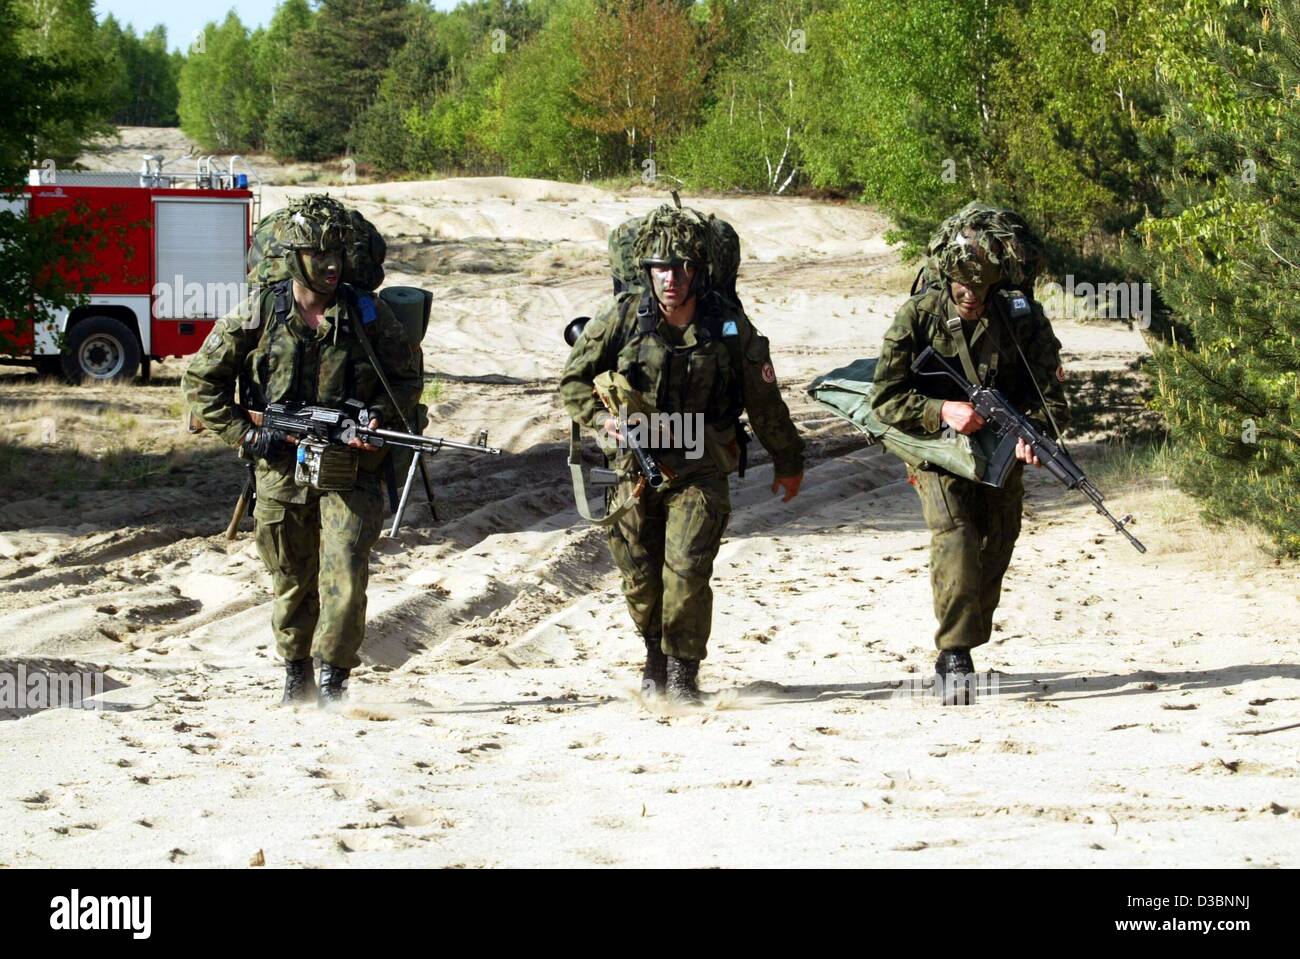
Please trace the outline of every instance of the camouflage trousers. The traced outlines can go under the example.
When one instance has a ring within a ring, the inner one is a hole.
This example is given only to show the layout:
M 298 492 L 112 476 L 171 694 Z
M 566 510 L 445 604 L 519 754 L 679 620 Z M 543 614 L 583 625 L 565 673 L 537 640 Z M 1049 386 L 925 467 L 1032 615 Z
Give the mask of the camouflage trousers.
M 609 547 L 621 575 L 624 594 L 633 623 L 646 641 L 660 640 L 662 651 L 669 656 L 694 660 L 705 659 L 711 629 L 713 598 L 710 582 L 713 566 L 730 514 L 728 478 L 715 472 L 657 491 L 645 490 L 637 505 L 609 530 Z M 619 489 L 619 496 L 627 495 L 626 487 Z
M 315 656 L 334 666 L 351 669 L 361 665 L 358 653 L 364 639 L 370 552 L 381 531 L 384 512 L 381 492 L 378 484 L 364 484 L 351 491 L 320 493 L 305 503 L 289 503 L 258 497 L 254 508 L 256 549 L 272 577 L 274 597 L 272 626 L 279 654 L 287 661 Z
M 924 519 L 931 533 L 930 571 L 935 616 L 938 622 L 934 643 L 939 650 L 969 649 L 989 642 L 994 614 L 1000 599 L 1002 583 L 1020 531 L 1023 496 L 1023 466 L 1015 465 L 1001 490 L 943 472 L 909 469 L 921 500 Z

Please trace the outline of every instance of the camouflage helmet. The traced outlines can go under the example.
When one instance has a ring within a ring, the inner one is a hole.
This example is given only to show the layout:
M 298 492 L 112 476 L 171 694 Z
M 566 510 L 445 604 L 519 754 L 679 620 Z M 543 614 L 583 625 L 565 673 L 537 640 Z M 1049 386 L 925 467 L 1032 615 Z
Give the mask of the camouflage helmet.
M 329 289 L 319 289 L 310 282 L 302 258 L 303 253 L 338 253 L 341 257 L 345 255 L 348 227 L 345 208 L 337 200 L 322 194 L 311 194 L 290 202 L 272 230 L 271 245 L 277 254 L 282 256 L 287 271 L 294 280 L 319 293 L 327 293 Z
M 323 194 L 312 194 L 290 202 L 286 208 L 284 217 L 276 224 L 273 241 L 282 251 L 313 252 L 343 252 L 346 240 L 347 225 L 345 208 L 336 200 Z
M 931 238 L 927 247 L 926 270 L 931 279 L 957 282 L 973 286 L 1003 284 L 1018 288 L 1032 285 L 1042 264 L 1043 255 L 1040 243 L 1024 219 L 1012 211 L 973 202 L 943 221 Z
M 695 211 L 664 204 L 647 215 L 640 227 L 632 247 L 632 257 L 643 269 L 680 263 L 689 263 L 696 268 L 691 290 L 697 294 L 708 289 L 712 262 L 713 234 L 707 220 Z

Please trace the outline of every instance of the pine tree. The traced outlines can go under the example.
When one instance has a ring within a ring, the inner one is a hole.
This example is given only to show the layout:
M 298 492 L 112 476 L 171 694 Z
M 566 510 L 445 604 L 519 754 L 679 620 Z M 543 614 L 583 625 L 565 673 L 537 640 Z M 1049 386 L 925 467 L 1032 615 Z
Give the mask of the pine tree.
M 409 10 L 407 0 L 323 0 L 309 28 L 298 34 L 288 53 L 283 80 L 267 122 L 267 146 L 275 154 L 305 160 L 320 160 L 341 154 L 347 149 L 350 129 L 375 96 L 391 57 L 405 41 Z
M 1244 42 L 1235 41 L 1232 30 L 1241 20 L 1222 20 L 1216 25 L 1217 60 L 1227 79 L 1228 104 L 1220 111 L 1179 109 L 1184 122 L 1173 131 L 1181 143 L 1183 164 L 1165 192 L 1170 217 L 1143 224 L 1143 247 L 1136 255 L 1184 331 L 1156 349 L 1154 360 L 1157 389 L 1154 405 L 1167 419 L 1177 454 L 1179 485 L 1200 499 L 1209 520 L 1247 520 L 1268 532 L 1283 553 L 1300 556 L 1300 118 L 1300 0 L 1282 0 L 1252 26 Z

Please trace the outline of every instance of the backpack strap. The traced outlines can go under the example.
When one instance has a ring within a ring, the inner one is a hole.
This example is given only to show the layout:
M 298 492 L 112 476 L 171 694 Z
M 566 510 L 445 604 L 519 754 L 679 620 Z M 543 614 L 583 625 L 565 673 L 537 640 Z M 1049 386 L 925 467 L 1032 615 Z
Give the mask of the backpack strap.
M 584 519 L 596 526 L 611 526 L 636 506 L 637 498 L 629 494 L 618 506 L 606 511 L 605 515 L 598 517 L 594 515 L 589 502 L 581 455 L 582 438 L 580 425 L 571 419 L 571 427 L 568 462 L 577 511 Z
M 390 384 L 382 365 L 375 352 L 365 328 L 373 322 L 377 312 L 373 296 L 359 293 L 351 286 L 344 283 L 343 288 L 348 299 L 350 307 L 362 317 L 362 323 L 353 325 L 356 335 L 387 394 L 398 414 L 405 432 L 414 433 Z M 372 319 L 368 322 L 364 320 L 367 302 Z
M 284 279 L 269 286 L 267 290 L 274 300 L 271 318 L 263 332 L 262 339 L 272 339 L 283 334 L 287 328 L 288 317 L 292 307 L 292 280 Z M 259 365 L 259 375 L 262 383 L 269 383 L 270 372 L 269 365 L 271 350 L 263 350 Z M 300 352 L 295 350 L 294 367 L 290 389 L 292 393 L 296 388 L 301 362 Z M 280 401 L 284 397 L 275 397 L 274 401 Z M 271 398 L 263 397 L 263 403 Z
M 650 291 L 646 290 L 642 294 L 637 309 L 637 321 L 638 335 L 652 335 L 657 328 L 659 320 L 655 306 L 655 301 Z M 623 319 L 626 319 L 626 307 L 622 313 Z M 629 298 L 626 305 L 630 307 L 631 299 Z
M 727 413 L 724 419 L 734 424 L 738 453 L 737 477 L 741 479 L 745 477 L 748 461 L 748 448 L 751 438 L 740 418 L 744 408 L 743 383 L 744 372 L 739 323 L 734 319 L 724 320 L 719 315 L 714 319 L 718 326 L 717 336 L 725 346 L 732 366 L 732 394 L 728 399 Z

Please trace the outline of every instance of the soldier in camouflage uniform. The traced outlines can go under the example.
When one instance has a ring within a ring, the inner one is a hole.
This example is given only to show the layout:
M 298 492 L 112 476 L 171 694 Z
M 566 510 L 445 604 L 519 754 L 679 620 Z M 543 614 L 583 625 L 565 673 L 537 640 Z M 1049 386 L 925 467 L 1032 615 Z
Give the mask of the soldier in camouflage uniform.
M 679 442 L 655 445 L 656 456 L 673 478 L 660 490 L 643 489 L 633 508 L 609 529 L 609 548 L 620 571 L 629 612 L 647 647 L 642 689 L 687 702 L 698 702 L 697 673 L 706 653 L 712 618 L 711 573 L 730 512 L 728 475 L 738 467 L 744 437 L 737 417 L 747 410 L 750 426 L 774 460 L 773 492 L 784 491 L 783 502 L 796 496 L 802 480 L 804 446 L 779 392 L 766 338 L 759 334 L 735 301 L 712 283 L 717 258 L 715 232 L 700 214 L 666 205 L 646 217 L 632 250 L 642 269 L 642 284 L 623 291 L 594 317 L 576 343 L 562 375 L 560 393 L 568 413 L 578 423 L 617 437 L 620 423 L 593 395 L 593 383 L 602 372 L 617 371 L 635 393 L 638 407 L 694 417 L 705 427 L 704 455 L 692 459 Z M 631 497 L 633 479 L 627 479 L 618 496 Z M 627 473 L 630 455 L 624 450 L 617 465 Z
M 927 286 L 904 304 L 885 336 L 875 376 L 873 410 L 884 423 L 915 435 L 936 436 L 945 426 L 968 436 L 985 424 L 957 387 L 945 378 L 914 376 L 910 365 L 928 345 L 965 371 L 966 379 L 997 388 L 1020 410 L 1031 416 L 1051 415 L 1058 425 L 1066 420 L 1059 344 L 1040 304 L 1031 299 L 1028 315 L 1012 316 L 1006 291 L 1018 289 L 1030 297 L 1041 256 L 1039 245 L 1022 219 L 1009 212 L 972 203 L 943 223 L 928 245 Z M 1039 463 L 1023 441 L 1017 446 L 1017 461 L 1002 488 L 991 487 L 935 468 L 909 470 L 909 480 L 917 489 L 926 523 L 931 532 L 931 577 L 939 654 L 935 670 L 946 687 L 958 693 L 948 701 L 969 701 L 966 686 L 974 671 L 970 650 L 989 641 L 1002 584 L 1021 526 L 1024 463 Z
M 285 704 L 317 700 L 322 706 L 342 700 L 349 671 L 361 663 L 357 653 L 364 639 L 369 554 L 379 535 L 384 514 L 380 472 L 388 452 L 357 439 L 341 455 L 357 458 L 356 484 L 352 490 L 324 492 L 295 484 L 293 439 L 278 431 L 254 426 L 245 409 L 235 404 L 234 393 L 239 381 L 242 402 L 252 409 L 269 402 L 302 402 L 335 407 L 350 399 L 361 400 L 385 425 L 409 418 L 422 389 L 417 358 L 397 319 L 383 301 L 340 281 L 348 225 L 307 197 L 278 230 L 274 242 L 291 278 L 254 289 L 245 303 L 218 322 L 186 371 L 181 384 L 190 409 L 203 425 L 256 463 L 255 545 L 272 578 L 274 601 L 272 623 L 278 651 L 286 663 Z M 361 326 L 394 393 L 390 396 L 360 340 Z M 312 675 L 312 656 L 322 660 L 319 694 Z

